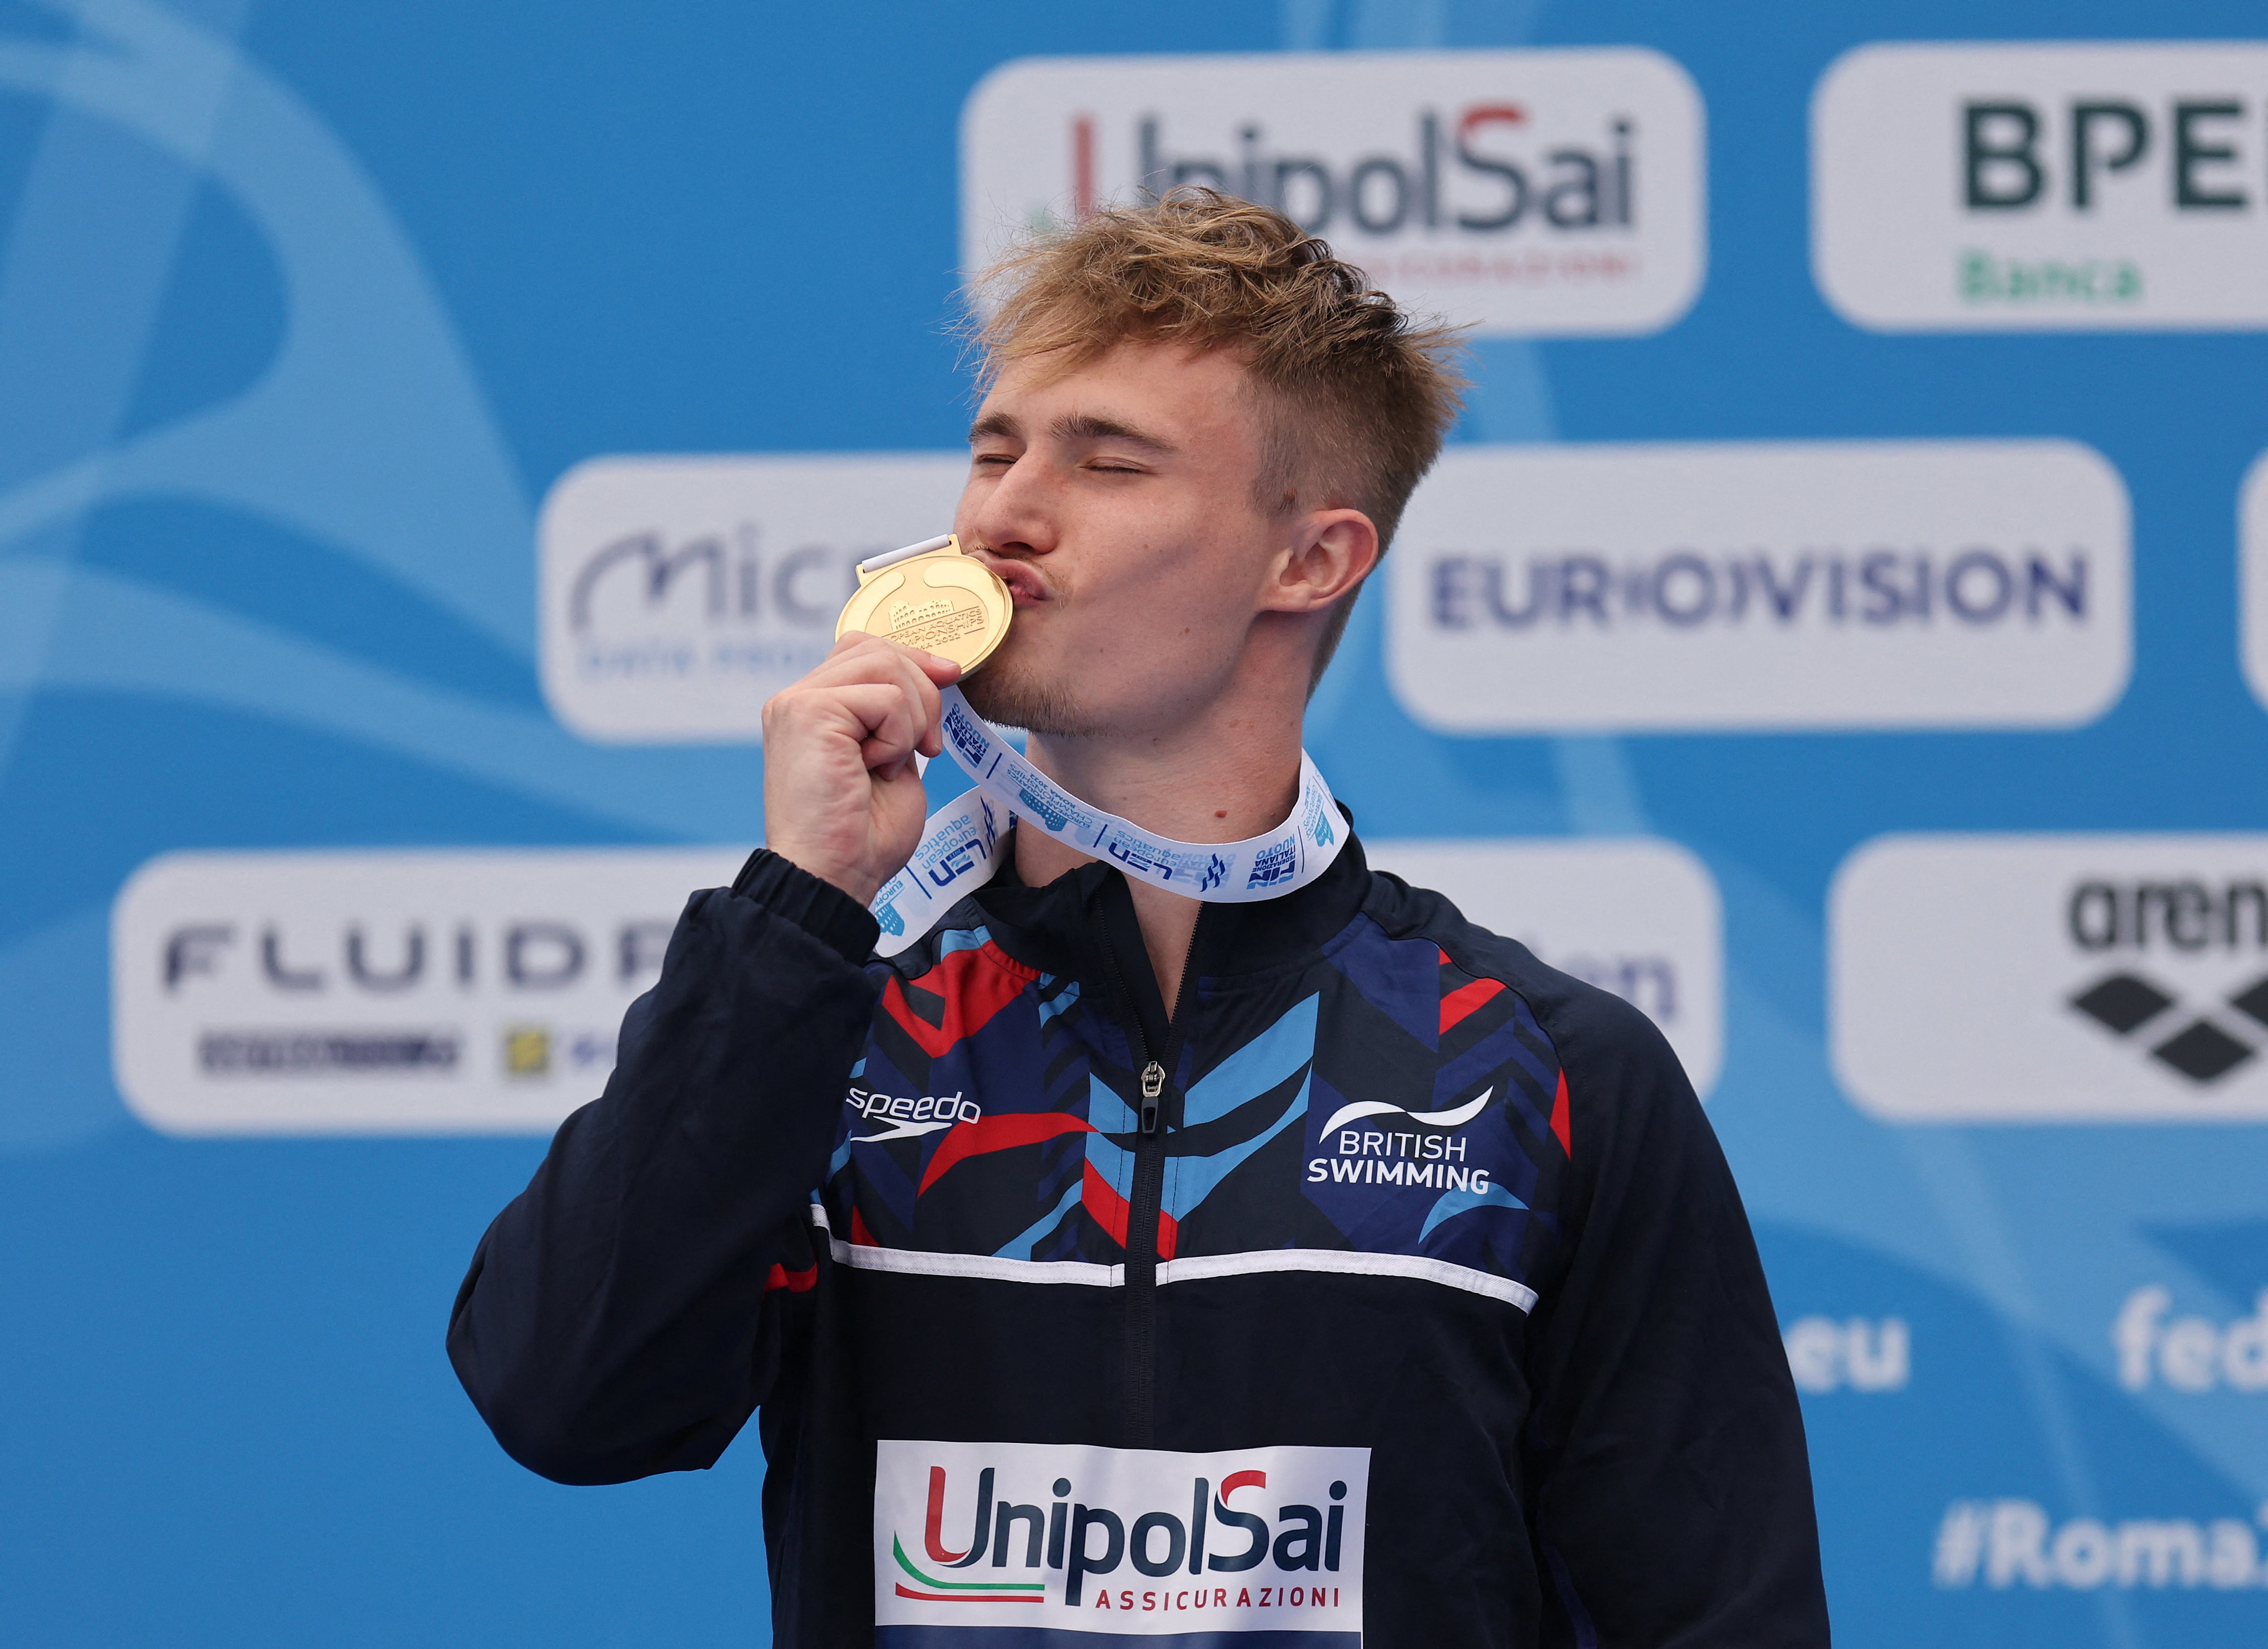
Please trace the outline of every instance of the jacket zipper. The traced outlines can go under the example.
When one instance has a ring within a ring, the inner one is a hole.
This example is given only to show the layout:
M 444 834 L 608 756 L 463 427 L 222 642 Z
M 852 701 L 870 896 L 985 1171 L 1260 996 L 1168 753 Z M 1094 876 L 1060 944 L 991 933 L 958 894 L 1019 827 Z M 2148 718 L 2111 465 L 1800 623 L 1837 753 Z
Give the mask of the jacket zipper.
M 1126 1395 L 1128 1447 L 1148 1448 L 1153 1445 L 1155 1407 L 1156 1274 L 1166 1139 L 1160 1116 L 1168 1070 L 1150 1048 L 1138 1008 L 1127 989 L 1116 946 L 1108 940 L 1106 946 L 1140 1067 L 1138 1129 L 1126 1238 Z M 1176 1031 L 1204 911 L 1200 906 L 1167 1018 L 1166 1056 L 1172 1057 L 1178 1042 Z

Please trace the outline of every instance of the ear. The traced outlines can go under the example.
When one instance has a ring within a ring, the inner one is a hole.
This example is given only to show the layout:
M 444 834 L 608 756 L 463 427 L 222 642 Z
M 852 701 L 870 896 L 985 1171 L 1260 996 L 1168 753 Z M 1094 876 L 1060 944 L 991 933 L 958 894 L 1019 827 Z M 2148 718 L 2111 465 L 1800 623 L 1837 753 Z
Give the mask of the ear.
M 1380 554 L 1379 534 L 1373 521 L 1360 511 L 1343 508 L 1307 512 L 1294 519 L 1291 541 L 1279 552 L 1261 594 L 1260 610 L 1309 614 L 1328 607 L 1361 582 L 1377 563 Z

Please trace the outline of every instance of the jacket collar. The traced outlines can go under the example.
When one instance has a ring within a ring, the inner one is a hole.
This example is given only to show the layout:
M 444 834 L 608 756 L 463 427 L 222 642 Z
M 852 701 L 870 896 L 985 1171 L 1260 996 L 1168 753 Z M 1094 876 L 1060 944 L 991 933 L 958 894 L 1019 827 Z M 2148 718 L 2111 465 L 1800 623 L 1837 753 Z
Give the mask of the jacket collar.
M 1350 825 L 1346 840 L 1332 865 L 1314 881 L 1282 897 L 1247 903 L 1209 903 L 1202 915 L 1194 963 L 1198 975 L 1210 980 L 1260 973 L 1311 958 L 1352 921 L 1370 892 L 1372 880 L 1361 845 Z M 1085 976 L 1096 963 L 1098 937 L 1131 912 L 1123 874 L 1101 861 L 1089 862 L 1041 887 L 1027 886 L 1018 875 L 1010 852 L 995 878 L 973 896 L 993 938 L 1012 958 L 1047 972 Z

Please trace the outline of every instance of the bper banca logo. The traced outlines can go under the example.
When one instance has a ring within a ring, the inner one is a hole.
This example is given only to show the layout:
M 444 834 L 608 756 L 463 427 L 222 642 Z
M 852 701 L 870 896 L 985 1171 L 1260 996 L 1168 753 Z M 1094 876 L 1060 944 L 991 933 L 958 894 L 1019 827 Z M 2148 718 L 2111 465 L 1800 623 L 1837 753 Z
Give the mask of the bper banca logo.
M 2268 325 L 2268 291 L 2258 275 L 2268 247 L 2268 48 L 2247 42 L 1867 45 L 1844 55 L 1822 77 L 1812 103 L 1814 265 L 1822 292 L 1853 322 L 1889 329 L 2254 328 Z
M 962 120 L 962 238 L 967 267 L 980 268 L 1017 229 L 1075 218 L 1100 206 L 1194 184 L 1271 205 L 1326 239 L 1407 306 L 1476 323 L 1482 335 L 1611 335 L 1653 331 L 1678 319 L 1698 291 L 1705 254 L 1702 110 L 1693 84 L 1670 59 L 1636 48 L 1578 50 L 1029 59 L 995 70 L 972 92 Z
M 1838 872 L 1830 902 L 1830 1036 L 1836 1069 L 1847 1091 L 1867 1108 L 1895 1120 L 2268 1121 L 2268 1063 L 2257 1056 L 2268 1039 L 2268 837 L 2165 836 L 1891 836 L 1860 848 Z

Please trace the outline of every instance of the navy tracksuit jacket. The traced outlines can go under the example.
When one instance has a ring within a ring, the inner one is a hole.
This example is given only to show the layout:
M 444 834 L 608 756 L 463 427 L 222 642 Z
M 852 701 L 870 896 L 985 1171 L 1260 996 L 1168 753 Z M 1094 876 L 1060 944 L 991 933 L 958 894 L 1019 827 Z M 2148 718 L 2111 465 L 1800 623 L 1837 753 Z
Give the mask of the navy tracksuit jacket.
M 1123 877 L 1099 862 L 1035 888 L 1005 871 L 909 952 L 876 961 L 874 921 L 841 892 L 760 850 L 733 886 L 691 897 L 655 988 L 630 1009 L 606 1094 L 566 1120 L 533 1182 L 482 1238 L 451 1319 L 449 1353 L 477 1408 L 516 1460 L 562 1483 L 602 1483 L 711 1465 L 755 1412 L 769 1463 L 763 1510 L 778 1644 L 934 1646 L 1605 1645 L 1815 1649 L 1829 1638 L 1801 1418 L 1749 1228 L 1720 1151 L 1674 1054 L 1639 1012 L 1465 921 L 1445 898 L 1370 871 L 1353 841 L 1323 877 L 1278 901 L 1204 907 L 1177 1006 L 1160 1002 Z

